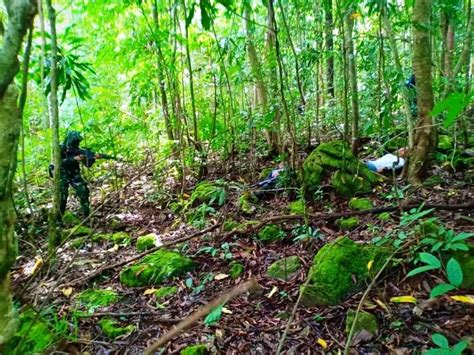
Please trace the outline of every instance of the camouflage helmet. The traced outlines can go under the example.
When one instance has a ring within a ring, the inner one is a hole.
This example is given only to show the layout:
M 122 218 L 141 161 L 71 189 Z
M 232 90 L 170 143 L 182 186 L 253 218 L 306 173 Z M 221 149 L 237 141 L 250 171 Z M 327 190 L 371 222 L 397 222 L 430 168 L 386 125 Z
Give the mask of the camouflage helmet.
M 68 133 L 64 141 L 64 146 L 66 146 L 68 148 L 78 148 L 80 143 L 83 139 L 80 133 L 76 131 L 72 131 Z

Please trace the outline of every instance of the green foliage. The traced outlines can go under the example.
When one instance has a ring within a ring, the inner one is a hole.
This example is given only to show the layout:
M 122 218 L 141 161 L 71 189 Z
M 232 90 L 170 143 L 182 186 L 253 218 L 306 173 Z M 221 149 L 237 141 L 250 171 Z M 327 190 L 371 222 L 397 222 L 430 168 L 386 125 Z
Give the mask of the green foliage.
M 303 215 L 305 211 L 305 201 L 302 199 L 295 201 L 290 203 L 288 207 L 291 213 L 294 214 Z
M 448 339 L 443 335 L 435 332 L 432 336 L 432 340 L 434 344 L 438 346 L 438 348 L 434 348 L 426 350 L 423 354 L 428 355 L 461 355 L 468 344 L 465 340 L 459 342 L 451 348 L 449 345 Z
M 366 198 L 353 198 L 349 201 L 348 205 L 350 209 L 358 211 L 359 210 L 369 210 L 373 208 L 373 203 L 370 199 Z
M 223 183 L 219 181 L 214 182 L 216 183 L 203 182 L 199 183 L 194 189 L 191 195 L 190 200 L 192 204 L 201 203 L 211 205 L 215 204 L 216 205 L 221 206 L 225 203 L 226 193 L 224 187 L 222 187 Z
M 221 244 L 220 248 L 216 248 L 211 246 L 205 246 L 200 248 L 197 252 L 198 253 L 207 253 L 214 257 L 219 253 L 219 258 L 226 260 L 230 260 L 234 257 L 230 249 L 231 245 L 227 242 L 225 242 Z
M 454 92 L 450 94 L 444 99 L 436 103 L 431 113 L 432 116 L 437 116 L 442 112 L 446 110 L 447 111 L 446 116 L 444 120 L 444 127 L 449 128 L 454 123 L 456 119 L 459 115 L 472 101 L 474 95 L 474 91 L 468 93 L 458 92 Z
M 291 233 L 294 237 L 293 240 L 294 242 L 305 241 L 315 238 L 323 239 L 324 238 L 324 234 L 318 229 L 307 225 L 299 225 L 294 228 Z
M 211 310 L 211 312 L 206 316 L 204 320 L 204 324 L 207 326 L 210 326 L 216 324 L 220 320 L 222 315 L 223 305 L 219 305 Z
M 214 208 L 209 205 L 205 203 L 203 203 L 186 214 L 188 222 L 192 224 L 195 228 L 201 229 L 205 227 L 206 223 L 206 218 L 210 215 L 214 214 L 216 211 Z
M 187 347 L 182 350 L 181 349 L 180 355 L 204 355 L 209 354 L 209 352 L 206 345 L 202 344 L 198 344 L 198 345 L 187 346 Z
M 176 276 L 179 276 L 190 270 L 195 266 L 192 260 L 181 255 L 164 249 L 157 250 L 158 251 L 146 256 L 135 264 L 122 270 L 119 277 L 122 284 L 132 287 L 152 285 L 156 285 L 166 280 Z
M 135 326 L 131 325 L 130 325 L 123 327 L 117 326 L 118 322 L 113 319 L 107 318 L 99 321 L 99 324 L 104 334 L 108 337 L 114 339 L 120 336 L 131 333 L 135 330 Z
M 419 242 L 423 245 L 431 246 L 431 252 L 443 251 L 443 252 L 460 250 L 464 251 L 468 251 L 469 249 L 467 242 L 468 239 L 473 237 L 474 233 L 463 232 L 456 234 L 454 230 L 446 230 L 443 226 L 439 226 L 439 227 L 435 229 L 424 234 L 426 236 Z
M 238 262 L 232 262 L 230 268 L 229 273 L 231 278 L 233 279 L 237 279 L 245 270 L 244 265 Z

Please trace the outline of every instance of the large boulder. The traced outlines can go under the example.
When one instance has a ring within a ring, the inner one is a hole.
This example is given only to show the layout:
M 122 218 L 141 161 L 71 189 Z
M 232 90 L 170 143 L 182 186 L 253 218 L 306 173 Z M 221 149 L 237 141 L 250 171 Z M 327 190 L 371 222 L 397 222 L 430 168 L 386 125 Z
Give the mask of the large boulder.
M 323 180 L 329 179 L 331 185 L 339 195 L 346 197 L 351 197 L 357 194 L 370 192 L 374 183 L 376 182 L 376 175 L 372 172 L 357 158 L 352 154 L 348 145 L 343 140 L 320 144 L 305 160 L 303 164 L 303 171 L 301 178 L 306 190 L 310 196 L 312 192 L 316 191 Z
M 326 305 L 335 305 L 339 303 L 352 293 L 360 289 L 364 284 L 370 273 L 372 275 L 379 271 L 388 256 L 388 249 L 369 245 L 357 244 L 347 237 L 341 237 L 320 249 L 314 258 L 313 263 L 308 276 L 310 280 L 307 286 L 301 288 L 303 304 L 307 306 Z M 368 266 L 370 261 L 373 261 L 370 271 Z
M 119 277 L 122 284 L 132 287 L 153 285 L 157 285 L 170 278 L 175 276 L 179 276 L 190 270 L 195 266 L 192 260 L 177 253 L 163 249 L 161 249 L 156 252 L 146 256 L 138 262 L 131 266 L 127 267 L 121 272 Z

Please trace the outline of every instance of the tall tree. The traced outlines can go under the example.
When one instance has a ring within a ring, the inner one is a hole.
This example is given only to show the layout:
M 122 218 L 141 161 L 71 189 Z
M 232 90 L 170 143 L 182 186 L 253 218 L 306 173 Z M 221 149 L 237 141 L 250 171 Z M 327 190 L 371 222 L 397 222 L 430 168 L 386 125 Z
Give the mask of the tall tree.
M 431 46 L 430 42 L 431 20 L 432 0 L 416 0 L 413 11 L 413 61 L 414 73 L 416 78 L 418 121 L 415 130 L 415 141 L 408 169 L 408 176 L 409 180 L 412 184 L 417 185 L 421 182 L 423 174 L 427 167 L 429 158 L 436 145 L 436 133 L 430 113 L 433 107 L 432 69 L 431 60 Z
M 325 22 L 325 29 L 326 55 L 327 63 L 326 72 L 327 88 L 330 98 L 334 98 L 335 89 L 334 88 L 334 66 L 333 43 L 333 17 L 332 0 L 324 0 Z
M 19 69 L 18 54 L 27 30 L 31 25 L 36 12 L 36 0 L 5 0 L 4 2 L 8 17 L 8 21 L 3 32 L 3 44 L 0 48 L 0 349 L 14 335 L 16 328 L 11 295 L 9 270 L 16 258 L 16 240 L 14 234 L 15 214 L 12 202 L 12 183 L 16 168 L 16 157 L 21 125 L 21 113 L 18 106 L 18 90 L 13 80 Z

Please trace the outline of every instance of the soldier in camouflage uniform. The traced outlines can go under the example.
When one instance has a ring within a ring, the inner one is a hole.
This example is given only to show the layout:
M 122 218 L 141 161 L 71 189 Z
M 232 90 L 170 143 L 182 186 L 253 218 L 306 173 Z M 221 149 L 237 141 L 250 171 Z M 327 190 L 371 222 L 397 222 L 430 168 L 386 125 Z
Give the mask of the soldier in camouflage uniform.
M 60 204 L 60 211 L 62 216 L 65 211 L 67 202 L 69 185 L 73 187 L 80 201 L 81 208 L 85 218 L 90 214 L 89 190 L 86 182 L 82 177 L 80 173 L 80 167 L 79 162 L 83 161 L 85 157 L 81 153 L 79 146 L 82 138 L 79 132 L 75 131 L 71 131 L 67 135 L 61 147 L 60 188 L 61 197 Z

